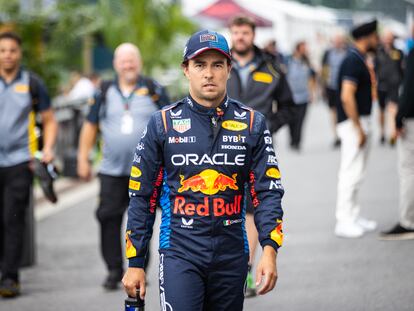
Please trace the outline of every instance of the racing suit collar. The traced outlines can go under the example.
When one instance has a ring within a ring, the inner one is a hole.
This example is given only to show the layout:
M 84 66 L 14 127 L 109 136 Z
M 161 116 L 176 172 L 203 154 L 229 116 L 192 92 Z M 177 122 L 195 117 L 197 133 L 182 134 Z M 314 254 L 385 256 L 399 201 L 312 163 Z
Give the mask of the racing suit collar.
M 203 114 L 212 115 L 219 111 L 225 112 L 225 111 L 228 106 L 228 99 L 227 93 L 223 100 L 218 107 L 214 108 L 209 108 L 201 105 L 194 100 L 191 96 L 192 95 L 188 95 L 186 100 L 190 107 L 190 108 L 196 112 Z

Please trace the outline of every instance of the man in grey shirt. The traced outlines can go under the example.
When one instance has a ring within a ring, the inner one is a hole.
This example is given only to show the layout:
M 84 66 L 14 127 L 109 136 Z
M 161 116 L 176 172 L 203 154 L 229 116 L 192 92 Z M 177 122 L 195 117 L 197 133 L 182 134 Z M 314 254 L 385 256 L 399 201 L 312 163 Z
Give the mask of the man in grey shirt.
M 168 103 L 168 99 L 164 90 L 157 82 L 141 75 L 141 59 L 139 49 L 131 43 L 123 43 L 115 49 L 113 65 L 117 75 L 117 79 L 109 83 L 103 83 L 100 93 L 96 96 L 86 120 L 82 128 L 79 142 L 78 163 L 78 175 L 84 179 L 89 179 L 91 175 L 91 166 L 89 160 L 89 154 L 95 143 L 99 131 L 103 142 L 102 149 L 103 156 L 99 171 L 100 187 L 100 196 L 98 209 L 96 214 L 101 227 L 101 251 L 109 273 L 103 284 L 104 288 L 109 290 L 116 289 L 123 276 L 123 265 L 121 245 L 121 228 L 123 215 L 129 203 L 128 186 L 131 165 L 135 148 L 136 142 L 143 133 L 151 115 L 162 106 Z
M 19 269 L 24 243 L 25 217 L 30 200 L 30 196 L 33 179 L 32 164 L 33 159 L 40 146 L 35 129 L 36 113 L 41 117 L 43 133 L 42 162 L 48 163 L 54 159 L 53 148 L 56 139 L 58 127 L 51 107 L 50 100 L 43 82 L 32 73 L 22 68 L 20 64 L 22 57 L 21 39 L 14 33 L 5 32 L 0 35 L 0 261 L 2 261 L 1 271 L 0 296 L 13 298 L 20 295 Z

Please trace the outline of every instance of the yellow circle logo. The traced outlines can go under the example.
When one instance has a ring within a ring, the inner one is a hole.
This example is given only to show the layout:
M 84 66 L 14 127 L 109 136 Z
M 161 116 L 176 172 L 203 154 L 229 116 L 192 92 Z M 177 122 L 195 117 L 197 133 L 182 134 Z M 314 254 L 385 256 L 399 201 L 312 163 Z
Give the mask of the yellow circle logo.
M 131 177 L 136 178 L 141 176 L 142 174 L 142 173 L 139 168 L 138 168 L 134 166 L 131 169 Z
M 247 124 L 240 122 L 231 120 L 227 120 L 222 123 L 222 127 L 228 130 L 233 131 L 241 131 L 247 128 Z
M 266 175 L 271 178 L 280 179 L 281 177 L 280 171 L 278 169 L 274 168 L 271 168 L 266 171 Z

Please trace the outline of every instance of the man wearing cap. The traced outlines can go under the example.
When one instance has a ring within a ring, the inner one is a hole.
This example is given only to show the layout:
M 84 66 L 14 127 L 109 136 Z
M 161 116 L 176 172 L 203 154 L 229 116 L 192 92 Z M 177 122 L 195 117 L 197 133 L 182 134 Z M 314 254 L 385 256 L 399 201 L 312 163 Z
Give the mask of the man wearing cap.
M 129 267 L 123 279 L 127 293 L 133 297 L 138 288 L 142 299 L 145 294 L 145 273 L 143 267 L 154 222 L 156 206 L 161 205 L 159 282 L 161 306 L 162 310 L 242 310 L 249 255 L 249 250 L 245 227 L 245 207 L 243 203 L 245 184 L 248 184 L 255 209 L 255 218 L 263 253 L 257 268 L 256 284 L 260 286 L 258 293 L 263 295 L 273 289 L 277 280 L 276 261 L 277 249 L 281 246 L 283 237 L 281 200 L 284 192 L 276 159 L 272 146 L 272 139 L 263 115 L 228 97 L 226 89 L 226 84 L 231 68 L 231 56 L 227 42 L 221 34 L 205 30 L 192 35 L 186 45 L 182 67 L 185 75 L 189 81 L 189 95 L 184 99 L 153 114 L 145 134 L 137 146 L 130 178 L 130 200 L 126 238 L 126 252 L 129 259 Z
M 336 211 L 336 221 L 335 233 L 338 237 L 349 238 L 358 238 L 368 231 L 376 230 L 376 222 L 361 217 L 357 197 L 366 167 L 370 135 L 370 119 L 372 104 L 372 85 L 370 72 L 366 64 L 366 56 L 368 52 L 375 52 L 378 44 L 377 22 L 373 21 L 356 27 L 352 31 L 352 35 L 355 41 L 340 67 L 338 80 L 340 99 L 337 106 L 338 123 L 337 127 L 338 135 L 341 140 L 341 158 L 338 176 L 338 187 Z

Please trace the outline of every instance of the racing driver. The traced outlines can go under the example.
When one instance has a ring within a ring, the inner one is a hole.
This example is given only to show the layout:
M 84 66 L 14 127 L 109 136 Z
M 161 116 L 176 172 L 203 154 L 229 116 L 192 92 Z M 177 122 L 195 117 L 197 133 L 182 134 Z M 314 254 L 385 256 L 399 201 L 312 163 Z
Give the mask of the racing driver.
M 255 211 L 255 222 L 263 251 L 256 273 L 256 282 L 259 287 L 258 294 L 265 294 L 273 289 L 277 280 L 276 256 L 283 239 L 281 201 L 283 194 L 278 163 L 273 149 L 271 136 L 263 115 L 228 97 L 226 93 L 226 84 L 231 68 L 231 54 L 226 40 L 220 33 L 204 30 L 193 34 L 186 44 L 182 66 L 185 75 L 189 81 L 189 96 L 155 113 L 150 120 L 137 146 L 131 172 L 129 187 L 130 199 L 126 237 L 126 254 L 129 260 L 129 267 L 122 281 L 128 295 L 134 297 L 139 288 L 141 299 L 145 296 L 145 273 L 143 269 L 154 222 L 156 206 L 161 206 L 162 212 L 160 231 L 159 270 L 159 282 L 161 310 L 189 311 L 206 310 L 243 310 L 244 288 L 248 268 L 249 250 L 245 227 L 244 185 L 248 183 Z

